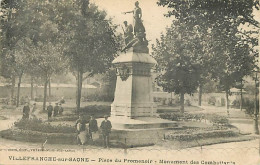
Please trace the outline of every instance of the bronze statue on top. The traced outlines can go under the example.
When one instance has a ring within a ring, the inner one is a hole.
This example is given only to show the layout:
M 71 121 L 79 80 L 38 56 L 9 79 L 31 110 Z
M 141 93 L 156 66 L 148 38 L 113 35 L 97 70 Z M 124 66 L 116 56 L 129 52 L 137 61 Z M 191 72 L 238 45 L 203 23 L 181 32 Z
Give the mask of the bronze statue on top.
M 122 13 L 124 14 L 129 13 L 133 13 L 134 23 L 134 29 L 129 31 L 127 31 L 128 28 L 127 23 L 125 24 L 126 21 L 124 22 L 126 29 L 124 33 L 125 33 L 125 42 L 126 46 L 121 50 L 125 52 L 125 51 L 130 48 L 133 47 L 133 51 L 139 53 L 149 53 L 148 45 L 148 41 L 146 39 L 146 35 L 144 26 L 141 17 L 142 19 L 142 11 L 140 7 L 139 6 L 139 1 L 135 2 L 135 8 L 134 10 L 127 12 Z M 134 38 L 131 40 L 128 39 L 131 38 L 131 33 L 134 32 Z
M 132 41 L 134 37 L 133 32 L 133 26 L 130 24 L 128 25 L 127 21 L 122 22 L 124 23 L 125 29 L 123 28 L 125 40 L 125 44 L 127 45 L 130 41 Z

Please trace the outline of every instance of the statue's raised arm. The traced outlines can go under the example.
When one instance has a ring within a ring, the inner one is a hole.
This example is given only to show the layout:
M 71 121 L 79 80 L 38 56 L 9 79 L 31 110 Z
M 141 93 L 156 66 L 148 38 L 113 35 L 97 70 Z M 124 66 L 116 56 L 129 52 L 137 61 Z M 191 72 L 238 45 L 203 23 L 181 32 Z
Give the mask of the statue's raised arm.
M 145 28 L 143 24 L 142 17 L 142 10 L 139 6 L 139 2 L 137 0 L 135 3 L 135 7 L 133 11 L 123 12 L 123 14 L 132 13 L 133 13 L 133 22 L 134 28 L 133 27 L 134 37 L 131 41 L 130 38 L 132 38 L 131 32 L 132 34 L 132 30 L 129 30 L 129 33 L 125 33 L 125 42 L 126 46 L 124 47 L 122 51 L 125 51 L 131 47 L 133 47 L 135 52 L 147 52 L 149 51 L 147 47 L 148 43 L 148 42 L 146 39 Z M 127 24 L 125 24 L 126 30 L 127 28 Z M 129 26 L 128 29 L 131 29 Z
M 134 10 L 130 11 L 124 12 L 122 12 L 122 14 L 133 13 L 134 13 Z

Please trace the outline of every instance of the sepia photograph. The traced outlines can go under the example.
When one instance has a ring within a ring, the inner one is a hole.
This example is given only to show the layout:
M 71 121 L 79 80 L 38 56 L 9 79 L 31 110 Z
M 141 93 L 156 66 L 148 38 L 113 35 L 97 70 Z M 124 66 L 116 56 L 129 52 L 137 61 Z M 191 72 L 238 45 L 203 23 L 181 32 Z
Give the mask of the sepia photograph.
M 0 0 L 0 165 L 79 165 L 83 164 L 98 165 L 147 165 L 260 165 L 259 98 L 260 4 L 259 0 L 55 0 Z

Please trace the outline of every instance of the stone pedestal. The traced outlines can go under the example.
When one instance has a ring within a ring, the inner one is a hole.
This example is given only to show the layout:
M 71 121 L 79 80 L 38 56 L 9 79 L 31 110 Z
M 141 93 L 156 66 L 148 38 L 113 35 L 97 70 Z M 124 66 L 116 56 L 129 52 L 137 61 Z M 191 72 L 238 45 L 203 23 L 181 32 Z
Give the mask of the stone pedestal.
M 151 75 L 151 70 L 157 62 L 147 53 L 138 53 L 130 50 L 126 53 L 123 53 L 112 62 L 116 68 L 117 72 L 117 78 L 114 101 L 111 105 L 111 116 L 109 119 L 112 124 L 111 140 L 115 143 L 119 143 L 128 146 L 137 146 L 148 145 L 156 143 L 162 139 L 165 133 L 168 129 L 177 128 L 177 123 L 172 121 L 161 119 L 156 117 L 157 107 L 155 103 L 153 103 L 152 86 L 153 81 Z M 99 119 L 98 122 L 101 123 L 102 119 Z
M 149 54 L 143 53 L 137 53 L 130 51 L 126 53 L 123 53 L 113 61 L 113 63 L 117 70 L 117 80 L 115 92 L 115 96 L 114 101 L 111 106 L 111 116 L 114 117 L 129 118 L 133 119 L 139 117 L 150 117 L 155 115 L 156 111 L 156 106 L 153 102 L 152 91 L 152 87 L 151 68 L 157 63 Z

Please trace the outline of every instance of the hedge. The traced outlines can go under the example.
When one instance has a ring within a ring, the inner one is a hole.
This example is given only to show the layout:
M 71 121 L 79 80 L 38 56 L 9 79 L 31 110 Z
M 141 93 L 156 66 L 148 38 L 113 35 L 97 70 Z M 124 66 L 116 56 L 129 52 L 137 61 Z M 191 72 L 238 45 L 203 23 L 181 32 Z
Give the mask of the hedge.
M 54 144 L 76 144 L 76 133 L 66 133 L 68 134 L 60 133 L 45 133 L 36 131 L 19 129 L 7 129 L 9 130 L 4 130 L 0 132 L 1 137 L 4 138 L 19 141 L 33 142 L 37 142 L 44 143 L 46 139 L 48 140 L 47 143 Z
M 62 125 L 54 126 L 49 123 L 45 123 L 38 119 L 22 119 L 14 123 L 14 124 L 17 128 L 25 130 L 38 131 L 45 133 L 74 133 L 76 132 L 76 128 L 69 125 Z
M 199 132 L 196 133 L 196 132 L 185 134 L 176 134 L 175 132 L 167 133 L 165 135 L 165 139 L 170 140 L 186 141 L 190 141 L 203 139 L 210 138 L 216 138 L 220 137 L 223 138 L 228 137 L 232 137 L 239 136 L 239 134 L 230 130 L 213 130 L 215 131 Z
M 214 114 L 198 114 L 180 113 L 163 113 L 159 114 L 160 118 L 166 119 L 174 121 L 189 120 L 197 120 L 195 121 L 207 120 L 216 125 L 229 125 L 229 122 L 227 118 L 223 116 L 221 116 Z
M 79 113 L 83 114 L 84 115 L 93 115 L 97 118 L 104 117 L 104 115 L 110 115 L 111 110 L 111 106 L 99 105 L 91 105 L 87 106 L 80 108 Z

